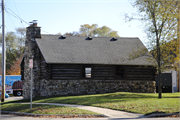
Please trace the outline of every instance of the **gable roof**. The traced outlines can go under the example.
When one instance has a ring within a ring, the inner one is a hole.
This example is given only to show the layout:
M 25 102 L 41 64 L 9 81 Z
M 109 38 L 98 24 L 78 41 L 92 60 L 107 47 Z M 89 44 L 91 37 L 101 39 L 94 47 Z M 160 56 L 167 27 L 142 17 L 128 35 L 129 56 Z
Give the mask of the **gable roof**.
M 154 65 L 154 61 L 152 62 L 147 61 L 148 57 L 149 56 L 144 56 L 134 59 L 130 59 L 129 61 L 129 54 L 141 47 L 141 48 L 145 48 L 144 44 L 138 39 L 140 38 L 135 38 L 117 37 L 117 41 L 111 41 L 113 37 L 93 37 L 93 39 L 89 41 L 87 36 L 68 36 L 64 39 L 63 39 L 58 35 L 42 35 L 42 39 L 36 39 L 37 44 L 42 54 L 45 59 L 46 63 L 57 63 L 78 64 L 101 64 L 122 65 Z

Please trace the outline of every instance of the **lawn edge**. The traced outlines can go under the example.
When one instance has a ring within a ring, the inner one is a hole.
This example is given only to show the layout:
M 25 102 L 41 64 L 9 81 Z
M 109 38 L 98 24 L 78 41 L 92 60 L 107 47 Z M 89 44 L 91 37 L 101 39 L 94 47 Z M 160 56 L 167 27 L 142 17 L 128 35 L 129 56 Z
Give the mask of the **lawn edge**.
M 179 115 L 180 117 L 180 112 L 175 112 L 177 113 L 153 113 L 148 115 L 144 115 L 148 118 L 152 118 L 163 117 L 167 117 L 175 115 Z

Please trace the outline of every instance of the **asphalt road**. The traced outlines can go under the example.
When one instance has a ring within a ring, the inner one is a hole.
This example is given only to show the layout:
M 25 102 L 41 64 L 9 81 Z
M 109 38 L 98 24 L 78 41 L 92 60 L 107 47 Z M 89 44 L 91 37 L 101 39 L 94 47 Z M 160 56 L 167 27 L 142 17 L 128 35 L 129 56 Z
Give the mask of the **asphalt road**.
M 13 96 L 15 97 L 10 97 L 5 99 L 5 101 L 14 100 L 20 100 L 24 98 L 21 96 Z
M 180 118 L 142 118 L 138 119 L 130 118 L 40 118 L 26 117 L 19 116 L 7 115 L 0 115 L 0 120 L 179 120 Z

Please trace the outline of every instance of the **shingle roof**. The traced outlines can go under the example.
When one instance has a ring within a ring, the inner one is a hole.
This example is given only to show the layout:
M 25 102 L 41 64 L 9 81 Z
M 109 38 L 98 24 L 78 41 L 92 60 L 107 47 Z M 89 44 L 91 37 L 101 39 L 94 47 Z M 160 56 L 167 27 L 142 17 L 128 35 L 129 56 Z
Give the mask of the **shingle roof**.
M 62 39 L 59 35 L 42 35 L 42 39 L 36 39 L 36 41 L 39 47 L 41 52 L 44 57 L 46 62 L 49 63 L 59 63 L 80 64 L 101 64 L 122 65 L 154 65 L 154 62 L 150 62 L 146 59 L 149 57 L 145 56 L 134 59 L 130 59 L 129 61 L 129 54 L 130 54 L 135 50 L 136 50 L 140 47 L 145 47 L 142 42 L 138 38 L 134 38 L 118 37 L 116 41 L 109 41 L 113 38 L 109 37 L 95 37 L 94 36 L 92 40 L 87 40 L 87 36 L 67 36 L 66 39 Z

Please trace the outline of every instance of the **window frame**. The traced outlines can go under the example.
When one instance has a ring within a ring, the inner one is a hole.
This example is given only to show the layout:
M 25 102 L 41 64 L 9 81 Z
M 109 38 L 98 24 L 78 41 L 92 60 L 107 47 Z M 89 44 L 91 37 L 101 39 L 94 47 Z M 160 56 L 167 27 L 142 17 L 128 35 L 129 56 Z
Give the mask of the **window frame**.
M 92 75 L 93 71 L 93 65 L 92 65 L 85 64 L 81 65 L 81 79 L 93 79 L 93 73 Z M 85 69 L 87 68 L 91 68 L 91 77 L 89 78 L 86 77 L 86 70 Z

